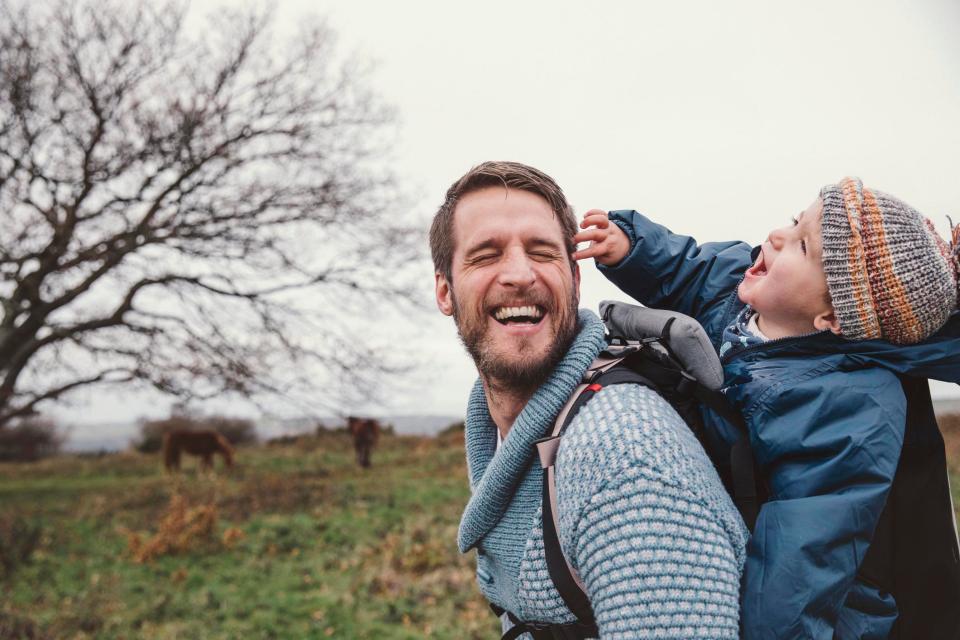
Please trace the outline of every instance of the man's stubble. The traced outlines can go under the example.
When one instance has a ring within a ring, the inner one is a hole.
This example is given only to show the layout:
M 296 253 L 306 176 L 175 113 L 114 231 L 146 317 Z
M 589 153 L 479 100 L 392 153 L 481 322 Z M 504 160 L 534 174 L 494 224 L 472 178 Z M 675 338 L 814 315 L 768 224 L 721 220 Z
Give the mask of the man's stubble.
M 453 316 L 461 342 L 473 360 L 482 378 L 495 388 L 508 388 L 517 393 L 534 391 L 542 385 L 567 352 L 577 333 L 577 315 L 579 300 L 576 291 L 572 290 L 564 313 L 558 313 L 548 296 L 526 295 L 527 304 L 537 304 L 547 309 L 554 324 L 554 339 L 550 348 L 542 355 L 531 353 L 531 345 L 522 345 L 517 353 L 521 358 L 506 358 L 497 353 L 489 332 L 486 309 L 496 307 L 499 303 L 490 303 L 478 317 L 472 313 L 464 313 L 451 286 L 451 298 L 453 305 Z

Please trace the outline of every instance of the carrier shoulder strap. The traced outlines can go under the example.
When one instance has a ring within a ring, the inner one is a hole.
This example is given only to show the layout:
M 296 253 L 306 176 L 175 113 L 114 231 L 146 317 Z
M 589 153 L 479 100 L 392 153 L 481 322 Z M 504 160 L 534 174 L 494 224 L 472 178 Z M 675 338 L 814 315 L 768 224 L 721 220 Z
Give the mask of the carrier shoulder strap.
M 559 413 L 550 436 L 540 440 L 536 444 L 541 463 L 544 469 L 542 495 L 542 515 L 545 556 L 551 578 L 565 604 L 578 619 L 574 623 L 554 624 L 519 620 L 513 613 L 491 603 L 491 608 L 497 616 L 507 615 L 514 626 L 502 636 L 501 640 L 514 640 L 524 633 L 529 633 L 536 640 L 560 639 L 565 640 L 580 640 L 599 637 L 599 633 L 590 603 L 579 575 L 569 564 L 560 547 L 556 518 L 557 509 L 556 490 L 553 464 L 556 456 L 560 435 L 586 401 L 601 387 L 595 383 L 597 378 L 617 366 L 635 347 L 620 353 L 604 352 L 593 362 L 584 374 L 582 382 L 576 387 Z
M 677 312 L 650 308 L 617 301 L 602 301 L 600 311 L 610 335 L 627 340 L 652 341 L 651 346 L 661 364 L 658 373 L 669 372 L 676 377 L 666 380 L 667 391 L 681 398 L 692 396 L 737 429 L 739 437 L 730 450 L 730 476 L 726 478 L 728 489 L 748 529 L 753 531 L 763 498 L 761 494 L 762 484 L 757 481 L 760 476 L 756 467 L 746 426 L 740 412 L 732 408 L 720 391 L 723 381 L 722 367 L 711 342 L 703 328 L 695 319 Z M 641 360 L 639 370 L 642 375 L 656 365 Z M 651 376 L 652 381 L 663 386 L 660 376 Z M 703 435 L 694 429 L 698 438 Z
M 574 391 L 558 415 L 550 436 L 537 441 L 536 445 L 543 472 L 542 507 L 542 522 L 545 557 L 550 575 L 565 604 L 577 617 L 581 623 L 595 625 L 594 615 L 582 581 L 563 553 L 559 542 L 556 486 L 554 465 L 562 434 L 579 410 L 601 387 L 597 382 L 598 378 L 621 363 L 626 356 L 635 351 L 635 346 L 616 353 L 605 352 L 592 363 L 585 373 L 583 380 Z
M 697 400 L 737 428 L 740 436 L 732 446 L 730 452 L 730 485 L 731 497 L 749 531 L 753 532 L 762 502 L 762 498 L 759 491 L 758 472 L 752 450 L 747 428 L 741 414 L 730 406 L 725 397 L 719 392 L 697 385 L 693 390 L 693 395 Z
M 558 415 L 550 436 L 537 441 L 536 445 L 543 470 L 542 511 L 542 522 L 545 558 L 550 576 L 564 603 L 577 616 L 579 623 L 595 626 L 595 618 L 581 578 L 564 554 L 559 539 L 559 519 L 557 501 L 555 462 L 562 435 L 582 407 L 605 386 L 628 383 L 639 384 L 660 392 L 656 384 L 633 368 L 646 345 L 634 342 L 621 345 L 612 345 L 585 372 L 583 381 L 574 391 Z M 729 405 L 721 393 L 706 388 L 691 379 L 689 392 L 698 401 L 713 409 L 740 428 L 742 435 L 731 452 L 735 503 L 751 530 L 757 516 L 759 505 L 754 462 L 742 418 Z M 634 359 L 629 366 L 623 362 L 629 358 Z M 678 364 L 677 372 L 684 371 Z

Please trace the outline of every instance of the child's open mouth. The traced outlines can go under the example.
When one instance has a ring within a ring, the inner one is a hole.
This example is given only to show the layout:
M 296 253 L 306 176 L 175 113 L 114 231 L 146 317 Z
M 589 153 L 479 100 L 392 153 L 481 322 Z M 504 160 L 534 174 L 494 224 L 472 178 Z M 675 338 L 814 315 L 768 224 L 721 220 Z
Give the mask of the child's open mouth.
M 503 306 L 495 309 L 490 313 L 500 324 L 507 325 L 521 324 L 536 325 L 541 321 L 544 315 L 544 309 L 538 305 L 527 305 L 523 306 Z
M 764 276 L 768 274 L 762 249 L 754 265 L 747 270 L 746 274 L 751 276 L 758 277 Z

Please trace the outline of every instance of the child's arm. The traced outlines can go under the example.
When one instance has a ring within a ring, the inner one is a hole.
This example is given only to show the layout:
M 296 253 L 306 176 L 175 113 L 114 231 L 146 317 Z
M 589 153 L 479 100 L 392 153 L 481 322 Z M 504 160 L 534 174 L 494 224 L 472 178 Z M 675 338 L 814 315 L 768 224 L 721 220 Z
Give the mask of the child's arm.
M 746 270 L 752 263 L 750 246 L 742 242 L 705 243 L 699 246 L 692 237 L 675 234 L 665 227 L 655 223 L 636 211 L 613 211 L 608 215 L 601 210 L 595 209 L 587 212 L 581 225 L 585 230 L 576 235 L 577 242 L 592 241 L 593 245 L 573 255 L 577 259 L 595 257 L 603 274 L 623 291 L 644 305 L 675 310 L 693 316 L 706 325 L 706 316 L 712 314 L 732 295 Z
M 877 526 L 899 461 L 905 426 L 905 399 L 898 379 L 891 373 L 875 369 L 855 372 L 833 372 L 821 376 L 816 369 L 803 376 L 785 381 L 755 407 L 746 407 L 754 454 L 770 485 L 770 500 L 763 505 L 747 549 L 741 596 L 741 620 L 744 640 L 784 638 L 833 638 L 837 619 Z

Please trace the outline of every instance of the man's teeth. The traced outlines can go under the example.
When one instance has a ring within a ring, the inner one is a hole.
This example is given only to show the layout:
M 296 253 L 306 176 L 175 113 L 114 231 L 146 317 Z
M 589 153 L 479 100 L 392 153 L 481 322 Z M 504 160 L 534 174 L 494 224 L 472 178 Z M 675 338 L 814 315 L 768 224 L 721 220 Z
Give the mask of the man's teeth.
M 537 319 L 542 318 L 542 313 L 538 307 L 534 306 L 516 306 L 514 307 L 502 307 L 495 312 L 494 316 L 497 320 L 502 321 L 516 317 L 525 317 Z

